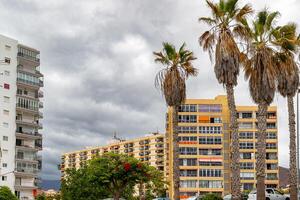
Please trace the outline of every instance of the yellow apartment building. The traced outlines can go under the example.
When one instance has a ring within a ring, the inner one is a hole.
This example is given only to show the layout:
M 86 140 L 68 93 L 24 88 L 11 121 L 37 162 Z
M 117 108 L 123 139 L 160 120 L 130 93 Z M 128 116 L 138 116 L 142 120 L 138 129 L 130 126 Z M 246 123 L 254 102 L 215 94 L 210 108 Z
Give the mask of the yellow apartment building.
M 164 134 L 155 133 L 151 134 L 151 135 L 135 139 L 129 140 L 116 140 L 109 144 L 104 146 L 87 148 L 83 150 L 71 152 L 66 154 L 62 155 L 62 160 L 60 168 L 63 176 L 64 174 L 64 170 L 70 168 L 74 168 L 78 169 L 79 168 L 86 163 L 86 161 L 97 155 L 102 155 L 103 153 L 110 152 L 121 153 L 130 155 L 138 159 L 143 162 L 155 167 L 160 170 L 164 172 L 164 154 L 165 150 L 164 143 Z
M 180 163 L 180 192 L 181 198 L 186 198 L 192 196 L 199 195 L 211 192 L 223 195 L 230 193 L 230 179 L 231 175 L 230 166 L 230 143 L 229 120 L 230 114 L 228 109 L 226 96 L 218 96 L 214 99 L 188 99 L 185 104 L 180 106 L 178 114 L 178 120 Z M 241 169 L 240 173 L 242 185 L 241 190 L 252 190 L 255 186 L 255 165 L 257 122 L 256 116 L 257 110 L 257 106 L 237 106 L 240 142 L 240 163 Z M 276 107 L 268 107 L 267 129 L 266 178 L 266 183 L 267 187 L 277 187 L 279 183 L 278 176 L 278 156 L 277 123 L 277 116 Z M 168 179 L 172 187 L 172 163 L 168 161 L 172 160 L 172 126 L 172 109 L 169 107 L 166 119 L 166 145 L 167 149 L 166 156 L 165 169 L 166 177 L 171 177 Z M 173 193 L 171 186 L 170 188 L 170 197 Z
M 180 106 L 178 117 L 179 126 L 180 176 L 180 194 L 182 199 L 188 197 L 212 192 L 222 195 L 230 193 L 230 179 L 231 175 L 230 166 L 230 151 L 229 112 L 226 96 L 218 96 L 213 99 L 188 99 L 185 104 Z M 163 171 L 167 180 L 172 187 L 171 177 L 172 173 L 172 142 L 172 109 L 169 107 L 166 117 L 166 134 L 154 134 L 140 138 L 123 141 L 117 141 L 105 146 L 89 148 L 83 150 L 67 153 L 62 156 L 61 170 L 63 175 L 65 169 L 70 168 L 78 168 L 94 155 L 102 154 L 109 151 L 128 154 Z M 240 160 L 241 170 L 240 174 L 242 183 L 241 190 L 252 190 L 255 186 L 255 165 L 257 121 L 256 116 L 257 110 L 257 106 L 237 106 L 240 142 Z M 279 183 L 278 176 L 278 148 L 277 125 L 277 108 L 272 106 L 268 108 L 267 130 L 266 177 L 266 181 L 267 187 L 278 187 Z M 170 186 L 169 197 L 173 194 L 172 188 Z

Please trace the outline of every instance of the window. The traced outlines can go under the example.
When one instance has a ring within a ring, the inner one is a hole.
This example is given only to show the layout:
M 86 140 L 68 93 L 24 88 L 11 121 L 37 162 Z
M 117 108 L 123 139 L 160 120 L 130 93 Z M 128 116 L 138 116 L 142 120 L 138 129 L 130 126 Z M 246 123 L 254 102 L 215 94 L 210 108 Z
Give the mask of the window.
M 223 186 L 222 181 L 214 181 L 200 180 L 199 183 L 199 187 L 202 188 L 223 188 Z
M 277 139 L 277 137 L 276 132 L 267 132 L 267 139 Z
M 190 144 L 193 143 L 193 144 L 197 142 L 197 137 L 193 136 L 187 137 L 189 136 L 185 136 L 183 137 L 179 137 L 179 141 L 181 144 L 184 143 Z
M 10 71 L 5 70 L 4 73 L 5 76 L 10 76 Z
M 206 137 L 203 136 L 199 137 L 199 144 L 221 144 L 222 140 L 221 142 L 221 137 L 212 137 L 210 136 Z
M 182 166 L 196 166 L 197 164 L 197 159 L 193 159 L 187 158 L 189 159 L 179 159 L 179 165 Z
M 266 145 L 266 149 L 276 149 L 277 148 L 276 143 L 267 143 Z
M 195 126 L 179 126 L 178 128 L 178 132 L 181 133 L 197 133 L 197 127 Z
M 241 143 L 240 144 L 240 149 L 253 149 L 254 147 L 253 143 L 251 142 L 243 142 Z
M 277 164 L 267 163 L 267 170 L 277 170 L 278 168 Z
M 2 181 L 7 181 L 7 176 L 2 176 Z
M 278 178 L 277 177 L 277 173 L 267 173 L 266 179 L 269 180 L 277 180 Z
M 276 160 L 277 158 L 277 154 L 275 153 L 266 153 L 266 159 L 269 160 Z
M 254 180 L 254 173 L 250 172 L 241 172 L 240 175 L 241 179 L 244 180 Z
M 4 101 L 5 103 L 9 103 L 10 101 L 10 97 L 6 96 L 4 96 Z
M 222 166 L 222 162 L 213 162 L 203 161 L 199 161 L 199 166 Z
M 222 112 L 222 105 L 214 104 L 200 104 L 198 107 L 198 111 L 201 112 Z
M 239 135 L 240 139 L 253 139 L 253 132 L 240 132 Z
M 276 129 L 276 123 L 267 123 L 267 129 Z
M 253 190 L 254 186 L 252 183 L 244 183 L 243 186 L 244 191 L 245 190 L 249 190 L 249 191 Z
M 11 48 L 11 46 L 9 45 L 5 45 L 6 50 L 10 50 Z
M 183 155 L 197 155 L 197 148 L 195 147 L 180 147 L 179 150 L 180 154 Z
M 239 123 L 239 128 L 242 129 L 252 129 L 253 128 L 253 124 L 249 122 L 243 122 Z
M 11 60 L 10 58 L 6 57 L 5 57 L 4 61 L 6 62 L 4 63 L 10 64 Z
M 2 167 L 6 168 L 7 167 L 7 163 L 2 163 Z
M 254 169 L 254 163 L 249 163 L 243 162 L 241 163 L 240 164 L 240 168 L 243 169 Z
M 3 149 L 2 152 L 3 154 L 7 154 L 8 152 L 8 150 L 7 149 Z
M 184 180 L 180 181 L 180 187 L 183 188 L 196 188 L 197 186 L 197 181 L 195 180 Z
M 184 105 L 180 105 L 179 108 L 179 112 L 197 112 L 197 105 L 193 104 L 186 104 Z
M 245 113 L 241 113 L 241 118 L 246 119 L 252 118 L 252 112 L 243 112 Z
M 221 177 L 222 175 L 222 171 L 219 169 L 200 169 L 199 172 L 199 176 L 202 177 Z
M 3 141 L 8 141 L 8 136 L 3 136 Z
M 180 176 L 183 177 L 197 177 L 197 170 L 180 170 Z
M 179 115 L 179 117 L 178 122 L 181 123 L 196 123 L 197 121 L 197 116 L 195 115 Z
M 254 153 L 240 153 L 240 158 L 243 159 L 254 159 Z
M 199 126 L 199 133 L 206 134 L 221 134 L 222 131 L 220 126 Z
M 3 110 L 3 115 L 4 115 L 8 116 L 9 114 L 9 110 Z
M 199 149 L 199 155 L 221 155 L 222 151 L 221 153 L 221 149 Z
M 4 83 L 4 89 L 10 89 L 10 85 L 6 83 Z
M 9 124 L 7 122 L 3 122 L 3 126 L 4 128 L 8 128 Z

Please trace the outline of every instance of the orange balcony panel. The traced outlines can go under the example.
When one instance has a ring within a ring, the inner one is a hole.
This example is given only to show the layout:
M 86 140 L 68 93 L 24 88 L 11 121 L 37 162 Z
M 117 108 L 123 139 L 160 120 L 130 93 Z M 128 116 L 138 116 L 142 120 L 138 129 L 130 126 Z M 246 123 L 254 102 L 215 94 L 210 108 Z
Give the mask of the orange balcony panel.
M 210 117 L 208 116 L 199 116 L 199 120 L 198 118 L 199 123 L 209 123 L 210 121 Z

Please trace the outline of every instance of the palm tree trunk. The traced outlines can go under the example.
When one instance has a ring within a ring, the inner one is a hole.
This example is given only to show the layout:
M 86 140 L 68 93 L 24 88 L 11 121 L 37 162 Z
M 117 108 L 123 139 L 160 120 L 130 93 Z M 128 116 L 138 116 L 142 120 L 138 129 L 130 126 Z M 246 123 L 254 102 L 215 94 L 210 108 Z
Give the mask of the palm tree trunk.
M 240 165 L 239 160 L 240 156 L 239 151 L 239 136 L 238 129 L 237 114 L 235 102 L 234 91 L 233 85 L 226 85 L 226 86 L 228 102 L 228 106 L 230 111 L 230 121 L 231 141 L 231 187 L 232 199 L 235 200 L 239 200 L 241 199 L 241 195 L 240 172 Z
M 140 182 L 139 187 L 139 197 L 140 195 L 139 200 L 145 200 L 144 186 L 143 182 Z
M 173 139 L 173 180 L 173 200 L 179 200 L 180 193 L 179 192 L 180 178 L 179 159 L 179 150 L 178 131 L 178 106 L 174 106 L 173 109 L 172 117 Z
M 268 104 L 264 102 L 258 105 L 258 114 L 257 118 L 258 122 L 258 126 L 257 145 L 257 152 L 256 169 L 257 189 L 257 200 L 265 200 L 265 173 L 266 145 L 266 134 L 267 116 L 267 112 Z
M 290 143 L 290 168 L 289 172 L 290 190 L 290 199 L 293 200 L 297 200 L 297 192 L 298 194 L 297 187 L 297 166 L 296 161 L 297 163 L 296 148 L 296 139 L 295 120 L 295 116 L 294 105 L 293 96 L 288 96 L 287 99 L 288 108 L 289 120 Z
M 115 200 L 119 200 L 121 195 L 119 191 L 118 191 L 114 193 L 113 198 Z

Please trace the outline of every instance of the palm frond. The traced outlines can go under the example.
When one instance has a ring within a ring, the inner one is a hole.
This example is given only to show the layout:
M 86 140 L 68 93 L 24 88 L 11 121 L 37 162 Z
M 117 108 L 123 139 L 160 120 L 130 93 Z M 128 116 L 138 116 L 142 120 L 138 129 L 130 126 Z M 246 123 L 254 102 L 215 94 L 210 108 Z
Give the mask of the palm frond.
M 231 13 L 235 11 L 236 9 L 238 0 L 227 0 L 225 4 L 225 11 L 229 13 Z
M 266 28 L 266 30 L 269 30 L 273 27 L 271 26 L 275 23 L 274 19 L 275 21 L 280 15 L 281 14 L 277 11 L 275 12 L 273 12 L 269 14 L 267 13 L 268 14 L 265 22 Z
M 247 4 L 243 6 L 237 13 L 235 17 L 237 21 L 241 22 L 241 21 L 245 19 L 245 17 L 246 17 L 254 12 L 251 5 L 249 4 Z
M 217 25 L 217 20 L 214 19 L 209 17 L 202 17 L 197 20 L 200 22 L 201 22 L 205 23 L 210 26 L 215 25 Z
M 206 0 L 207 7 L 208 6 L 211 10 L 212 14 L 215 18 L 219 18 L 221 14 L 221 12 L 217 4 L 215 4 L 211 1 L 210 0 Z

